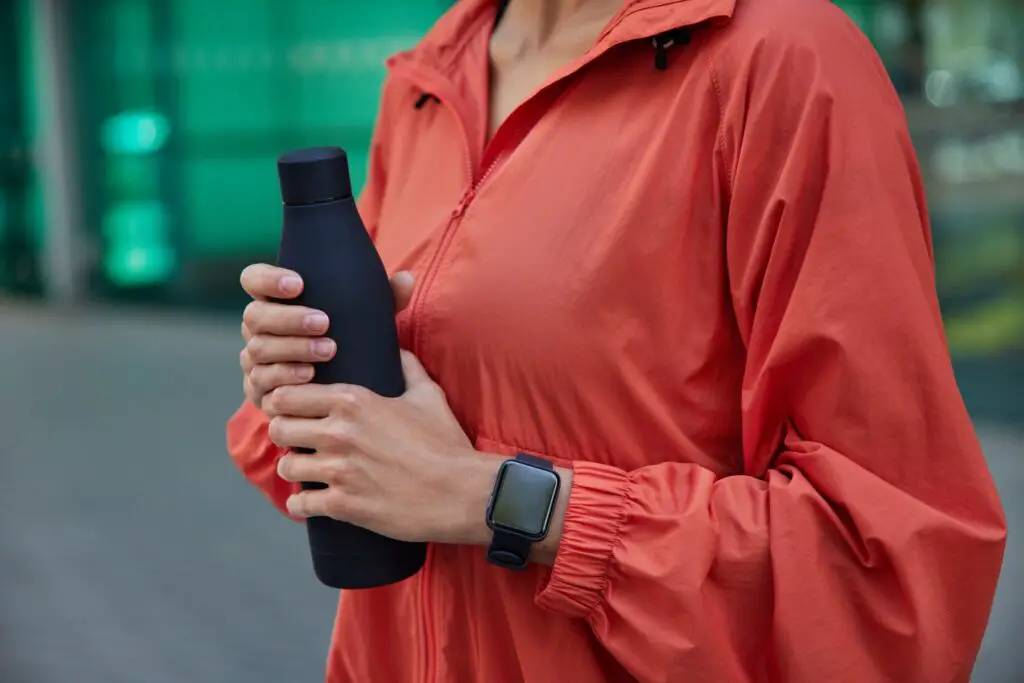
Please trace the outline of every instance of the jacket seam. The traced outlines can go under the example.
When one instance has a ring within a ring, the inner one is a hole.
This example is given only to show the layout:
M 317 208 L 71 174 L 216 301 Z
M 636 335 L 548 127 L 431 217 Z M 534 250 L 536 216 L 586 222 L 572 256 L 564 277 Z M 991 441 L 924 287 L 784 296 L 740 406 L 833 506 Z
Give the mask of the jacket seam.
M 725 147 L 725 104 L 719 75 L 715 67 L 712 55 L 708 54 L 706 58 L 707 67 L 718 111 L 719 119 L 715 145 L 722 157 L 726 162 L 726 188 L 728 196 L 732 197 L 735 180 L 733 165 L 728 159 Z

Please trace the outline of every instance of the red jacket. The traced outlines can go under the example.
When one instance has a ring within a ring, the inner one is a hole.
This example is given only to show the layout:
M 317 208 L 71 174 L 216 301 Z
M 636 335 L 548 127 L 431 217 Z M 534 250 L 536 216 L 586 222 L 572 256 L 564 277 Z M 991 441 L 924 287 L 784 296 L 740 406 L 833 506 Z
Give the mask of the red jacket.
M 424 571 L 399 585 L 342 595 L 327 670 L 332 683 L 585 683 L 639 681 L 646 683 L 966 683 L 986 625 L 1005 543 L 1005 518 L 953 377 L 936 298 L 925 196 L 900 104 L 868 40 L 827 0 L 633 0 L 625 5 L 584 57 L 561 71 L 511 115 L 486 145 L 487 45 L 495 10 L 494 0 L 461 0 L 416 48 L 391 60 L 361 210 L 389 269 L 414 271 L 419 294 L 399 319 L 400 336 L 447 392 L 452 408 L 479 449 L 496 453 L 534 452 L 574 469 L 574 482 L 557 563 L 515 574 L 486 564 L 481 548 L 433 545 Z M 244 473 L 280 507 L 291 489 L 275 476 L 279 450 L 266 439 L 266 419 L 248 404 L 228 424 L 229 450 Z

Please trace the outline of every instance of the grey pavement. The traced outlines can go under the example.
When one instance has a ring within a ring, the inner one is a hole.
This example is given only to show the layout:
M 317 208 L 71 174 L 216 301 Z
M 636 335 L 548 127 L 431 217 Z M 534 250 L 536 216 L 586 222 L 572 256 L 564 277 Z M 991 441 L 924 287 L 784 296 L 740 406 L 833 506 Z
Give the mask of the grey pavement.
M 0 303 L 0 683 L 221 683 L 300 683 L 321 681 L 336 593 L 319 586 L 311 576 L 303 529 L 281 517 L 245 483 L 224 453 L 223 423 L 239 401 L 237 323 L 224 317 L 107 310 L 65 314 Z M 1024 649 L 1017 624 L 1024 616 L 1024 546 L 1012 535 L 1000 591 L 975 683 L 1018 683 L 1024 679 Z M 979 424 L 979 430 L 1014 528 L 1024 524 L 1024 432 Z

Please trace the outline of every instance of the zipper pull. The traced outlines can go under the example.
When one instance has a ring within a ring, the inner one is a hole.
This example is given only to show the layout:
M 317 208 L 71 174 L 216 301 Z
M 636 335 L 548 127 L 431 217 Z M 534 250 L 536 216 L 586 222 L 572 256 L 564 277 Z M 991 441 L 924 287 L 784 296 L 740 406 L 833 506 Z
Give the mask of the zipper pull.
M 451 214 L 451 219 L 457 219 L 462 217 L 475 195 L 475 188 L 471 186 L 467 189 Z

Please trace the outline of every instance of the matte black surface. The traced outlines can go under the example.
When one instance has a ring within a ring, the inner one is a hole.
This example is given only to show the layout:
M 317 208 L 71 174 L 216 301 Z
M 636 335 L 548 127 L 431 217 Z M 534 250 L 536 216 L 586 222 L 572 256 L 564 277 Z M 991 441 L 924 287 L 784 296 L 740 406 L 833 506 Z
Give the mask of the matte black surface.
M 288 302 L 324 311 L 332 322 L 327 335 L 337 342 L 337 354 L 330 362 L 318 364 L 314 381 L 326 384 L 349 384 L 363 386 L 383 396 L 398 397 L 405 391 L 395 319 L 395 303 L 388 275 L 360 218 L 352 197 L 335 201 L 301 205 L 286 203 L 278 263 L 301 274 L 305 285 L 301 296 Z M 316 576 L 326 585 L 337 588 L 363 588 L 391 584 L 415 574 L 424 564 L 426 544 L 399 542 L 337 520 L 321 517 L 308 520 L 307 527 Z M 338 180 L 340 163 L 347 185 L 348 173 L 344 151 L 321 148 L 286 154 L 279 163 L 282 191 L 284 197 L 315 197 Z M 300 181 L 308 183 L 310 188 L 302 188 Z
M 339 147 L 318 147 L 293 151 L 282 155 L 278 161 L 278 171 L 281 187 L 282 201 L 289 205 L 299 205 L 312 204 L 353 197 L 346 153 Z

